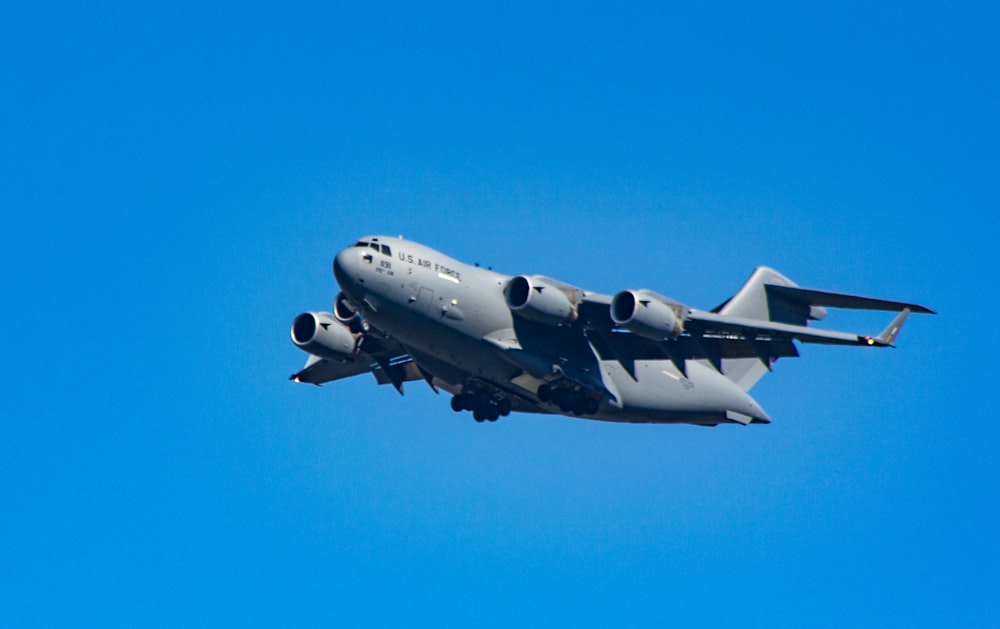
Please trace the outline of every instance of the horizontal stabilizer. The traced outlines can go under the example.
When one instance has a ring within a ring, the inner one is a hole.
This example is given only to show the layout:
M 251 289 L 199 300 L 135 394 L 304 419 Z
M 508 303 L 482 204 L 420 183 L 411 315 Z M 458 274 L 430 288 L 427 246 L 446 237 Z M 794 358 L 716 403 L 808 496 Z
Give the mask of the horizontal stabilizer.
M 920 305 L 861 296 L 782 285 L 766 284 L 765 288 L 768 293 L 778 296 L 786 301 L 795 302 L 810 306 L 827 306 L 836 308 L 869 310 L 900 311 L 906 309 L 918 313 L 935 314 L 932 310 Z

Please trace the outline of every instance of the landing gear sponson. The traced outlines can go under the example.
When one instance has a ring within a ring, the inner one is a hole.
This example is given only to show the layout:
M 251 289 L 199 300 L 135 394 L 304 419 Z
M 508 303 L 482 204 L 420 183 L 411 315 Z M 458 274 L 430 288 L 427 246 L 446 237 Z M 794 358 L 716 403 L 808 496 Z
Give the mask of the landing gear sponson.
M 537 394 L 540 401 L 544 403 L 552 403 L 565 413 L 572 413 L 577 416 L 592 415 L 598 411 L 598 400 L 584 390 L 578 387 L 562 386 L 554 387 L 544 383 L 538 390 Z

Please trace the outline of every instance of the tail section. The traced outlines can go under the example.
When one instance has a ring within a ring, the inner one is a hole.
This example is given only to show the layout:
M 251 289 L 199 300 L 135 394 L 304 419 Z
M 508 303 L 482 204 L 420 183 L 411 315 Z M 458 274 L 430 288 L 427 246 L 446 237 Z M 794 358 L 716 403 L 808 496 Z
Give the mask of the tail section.
M 776 270 L 766 267 L 758 267 L 739 291 L 740 292 L 712 311 L 720 314 L 797 325 L 806 325 L 809 320 L 820 320 L 825 317 L 826 311 L 823 307 L 810 304 L 808 300 L 803 300 L 785 296 L 801 291 L 796 284 Z M 783 293 L 782 288 L 793 289 Z
M 811 334 L 795 332 L 792 336 L 802 342 L 864 344 L 876 346 L 892 346 L 908 314 L 912 312 L 933 314 L 932 310 L 920 305 L 833 292 L 802 288 L 780 273 L 767 267 L 758 267 L 743 286 L 734 296 L 711 312 L 715 314 L 736 318 L 771 322 L 776 325 L 760 327 L 776 331 L 789 330 L 788 326 L 806 326 L 808 322 L 824 319 L 827 307 L 853 309 L 894 311 L 901 312 L 880 335 L 873 338 L 819 330 Z M 732 358 L 722 360 L 722 372 L 744 390 L 748 390 L 769 370 L 777 358 L 759 358 Z
M 766 267 L 758 267 L 735 295 L 712 311 L 719 314 L 744 318 L 763 320 L 772 320 L 799 325 L 805 325 L 809 319 L 819 320 L 825 316 L 825 310 L 809 308 L 795 307 L 788 304 L 772 303 L 767 289 L 767 285 L 794 287 L 798 286 L 776 270 Z M 758 358 L 735 358 L 722 360 L 722 372 L 745 391 L 749 391 L 770 369 L 776 359 L 771 359 L 766 367 Z

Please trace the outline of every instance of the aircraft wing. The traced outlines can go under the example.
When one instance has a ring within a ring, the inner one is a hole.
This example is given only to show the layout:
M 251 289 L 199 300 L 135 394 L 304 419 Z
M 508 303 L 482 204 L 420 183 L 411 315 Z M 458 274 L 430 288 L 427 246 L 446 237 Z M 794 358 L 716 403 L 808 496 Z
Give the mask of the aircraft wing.
M 289 378 L 295 381 L 318 385 L 370 372 L 374 375 L 379 384 L 392 384 L 402 394 L 402 382 L 426 379 L 430 382 L 430 376 L 420 369 L 402 345 L 394 340 L 367 334 L 361 344 L 362 350 L 357 356 L 341 362 L 310 355 L 304 368 Z
M 685 324 L 685 330 L 691 335 L 697 337 L 740 338 L 752 340 L 792 339 L 808 343 L 844 345 L 888 345 L 875 338 L 849 333 L 811 328 L 784 323 L 729 316 L 696 310 L 692 310 Z
M 807 296 L 818 302 L 824 296 L 823 305 L 885 310 L 897 309 L 902 311 L 883 332 L 875 337 L 813 328 L 774 321 L 732 316 L 692 309 L 685 320 L 683 333 L 674 339 L 658 341 L 616 328 L 610 318 L 611 296 L 587 293 L 579 305 L 581 317 L 585 319 L 585 330 L 602 359 L 616 359 L 632 374 L 635 360 L 670 359 L 683 374 L 686 360 L 706 359 L 721 371 L 721 359 L 758 358 L 768 369 L 776 358 L 799 356 L 793 341 L 838 345 L 891 346 L 909 313 L 926 311 L 923 307 L 907 304 L 809 290 Z
M 371 366 L 359 356 L 358 359 L 340 362 L 329 360 L 310 354 L 304 368 L 289 378 L 295 381 L 320 385 L 325 383 L 350 377 L 371 371 Z

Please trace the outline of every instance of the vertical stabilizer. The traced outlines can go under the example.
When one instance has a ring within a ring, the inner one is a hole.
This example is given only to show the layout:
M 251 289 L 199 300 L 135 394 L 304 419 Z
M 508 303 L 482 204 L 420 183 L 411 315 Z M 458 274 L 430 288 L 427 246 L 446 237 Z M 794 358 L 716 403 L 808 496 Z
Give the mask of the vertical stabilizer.
M 804 326 L 810 320 L 821 320 L 826 314 L 825 308 L 809 305 L 804 301 L 790 298 L 779 289 L 770 289 L 767 287 L 798 287 L 795 283 L 776 270 L 766 267 L 757 267 L 738 293 L 713 311 L 721 314 Z
M 712 312 L 737 317 L 803 325 L 809 320 L 817 320 L 825 316 L 825 309 L 788 301 L 767 290 L 767 285 L 795 287 L 796 284 L 774 269 L 762 266 L 757 268 L 736 294 Z M 764 360 L 756 358 L 723 359 L 722 372 L 745 391 L 750 390 L 770 369 L 776 358 Z

